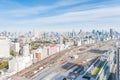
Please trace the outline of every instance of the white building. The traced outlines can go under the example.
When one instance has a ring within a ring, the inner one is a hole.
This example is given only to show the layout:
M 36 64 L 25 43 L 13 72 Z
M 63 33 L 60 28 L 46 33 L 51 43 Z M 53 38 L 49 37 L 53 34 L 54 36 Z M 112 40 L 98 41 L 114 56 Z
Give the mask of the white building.
M 33 61 L 34 63 L 41 60 L 42 54 L 42 48 L 38 48 L 38 49 L 32 51 L 33 55 Z
M 42 50 L 42 58 L 40 59 L 45 59 L 47 56 L 48 58 L 47 47 L 43 47 Z
M 35 50 L 32 51 L 33 55 L 33 61 L 36 62 L 44 59 L 48 57 L 49 56 L 47 51 L 47 47 L 42 47 L 44 48 L 39 48 Z
M 25 57 L 19 56 L 21 57 L 17 56 L 19 57 L 13 58 L 13 59 L 9 61 L 9 70 L 8 71 L 12 73 L 13 71 L 15 73 L 20 71 L 24 69 L 32 64 L 32 60 L 31 56 L 27 56 Z
M 51 46 L 46 46 L 42 48 L 38 48 L 38 49 L 32 51 L 33 55 L 33 59 L 34 63 L 38 61 L 42 60 L 58 52 L 59 52 L 60 48 L 61 50 L 65 49 L 63 48 L 64 46 L 59 47 L 61 46 L 54 44 L 49 45 Z
M 89 39 L 89 44 L 95 43 L 95 40 L 91 39 Z
M 9 40 L 7 39 L 0 39 L 0 58 L 7 57 L 11 56 L 10 55 L 10 49 Z
M 23 56 L 28 56 L 30 54 L 29 45 L 30 44 L 25 44 L 23 47 Z
M 57 51 L 62 51 L 66 49 L 67 48 L 66 45 L 62 44 L 63 45 L 59 45 L 57 49 L 59 50 Z
M 35 29 L 34 32 L 34 37 L 38 39 L 39 37 L 40 39 L 40 36 L 39 31 Z
M 81 46 L 81 40 L 75 40 L 74 43 L 75 46 Z
M 90 40 L 88 39 L 84 39 L 83 42 L 83 44 L 89 44 L 90 42 Z
M 19 52 L 20 48 L 20 46 L 19 42 L 15 42 L 11 43 L 11 47 L 10 45 L 11 50 L 13 50 L 17 52 Z
M 73 41 L 69 41 L 64 44 L 68 46 L 68 47 L 74 45 L 74 42 Z
M 59 39 L 59 44 L 63 44 L 63 37 L 61 35 Z
M 56 53 L 60 53 L 58 52 L 62 51 L 66 49 L 66 45 L 62 44 L 56 45 L 58 44 L 52 44 L 46 48 L 48 49 L 47 52 L 49 56 L 55 54 Z

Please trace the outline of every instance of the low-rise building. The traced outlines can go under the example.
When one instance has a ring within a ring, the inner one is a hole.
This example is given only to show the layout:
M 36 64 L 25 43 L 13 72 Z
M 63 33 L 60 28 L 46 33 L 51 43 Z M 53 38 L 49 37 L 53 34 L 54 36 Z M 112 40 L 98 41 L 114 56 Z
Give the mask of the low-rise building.
M 75 40 L 74 43 L 75 46 L 81 46 L 81 40 Z

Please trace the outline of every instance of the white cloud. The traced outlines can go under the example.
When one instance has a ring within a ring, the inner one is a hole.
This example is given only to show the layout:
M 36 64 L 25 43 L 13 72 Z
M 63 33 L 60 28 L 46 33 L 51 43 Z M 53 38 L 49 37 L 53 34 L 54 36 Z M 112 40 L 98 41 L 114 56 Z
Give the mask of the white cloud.
M 83 3 L 91 0 L 61 0 L 61 1 L 56 3 L 55 5 L 58 6 L 56 5 L 61 6 L 67 6 L 76 4 L 81 3 Z
M 20 24 L 32 24 L 30 23 L 35 24 L 50 24 L 48 23 L 53 24 L 65 23 L 78 22 L 82 22 L 88 24 L 86 23 L 90 21 L 93 22 L 91 21 L 98 22 L 98 24 L 100 20 L 101 21 L 100 23 L 104 22 L 107 21 L 111 22 L 112 21 L 116 21 L 120 20 L 120 7 L 112 7 L 110 8 L 104 8 L 89 10 L 85 11 L 71 12 L 60 15 L 48 17 L 42 17 L 44 18 L 39 17 L 34 19 L 30 19 L 16 20 L 15 23 Z
M 103 20 L 104 23 L 105 20 L 109 20 L 108 21 L 117 19 L 118 21 L 120 18 L 120 7 L 110 7 L 112 8 L 107 8 L 95 9 L 86 11 L 72 12 L 56 16 L 49 17 L 39 18 L 33 20 L 31 20 L 35 22 L 50 23 L 59 23 L 74 22 L 81 22 L 94 21 Z M 116 16 L 118 17 L 113 17 Z
M 32 19 L 27 18 L 21 19 L 18 18 L 18 19 L 14 17 L 11 19 L 8 18 L 4 19 L 5 18 L 1 16 L 0 22 L 1 21 L 0 27 L 1 26 L 22 27 L 20 26 L 24 27 L 22 28 L 27 27 L 28 29 L 29 25 L 31 27 L 38 27 L 42 28 L 46 29 L 45 28 L 49 30 L 48 28 L 51 28 L 51 30 L 56 28 L 61 29 L 59 28 L 63 29 L 68 30 L 66 29 L 71 29 L 75 26 L 77 28 L 79 28 L 79 26 L 91 26 L 91 28 L 93 28 L 92 26 L 115 26 L 120 27 L 120 22 L 119 24 L 120 18 L 120 6 L 108 7 L 101 7 L 89 10 L 82 11 L 78 11 L 78 9 L 79 7 L 81 8 L 85 8 L 85 6 L 80 6 L 76 8 L 76 7 L 71 9 L 76 9 L 76 13 L 75 11 L 71 11 L 70 13 L 70 8 L 66 13 L 59 15 L 47 17 L 40 17 L 38 16 L 37 18 L 35 17 Z M 23 16 L 27 15 L 36 14 L 40 13 L 40 12 L 55 8 L 59 6 L 59 7 L 62 6 L 76 4 L 77 2 L 72 3 L 73 0 L 67 4 L 65 2 L 57 3 L 57 6 L 56 4 L 51 6 L 41 6 L 28 8 L 21 10 L 23 9 L 19 10 L 15 10 L 14 12 L 14 10 L 7 13 L 6 13 L 8 16 L 12 14 L 15 16 Z M 87 6 L 93 7 L 96 5 L 89 5 Z M 88 28 L 90 27 L 88 27 L 81 27 L 85 29 Z M 101 27 L 97 27 L 99 28 Z M 82 4 L 82 1 L 81 2 Z M 62 4 L 63 3 L 65 4 Z
M 14 16 L 19 17 L 33 15 L 34 13 L 34 15 L 42 13 L 47 11 L 50 10 L 61 7 L 73 5 L 78 3 L 82 3 L 90 0 L 79 0 L 81 1 L 77 0 L 69 0 L 65 1 L 63 0 L 58 2 L 57 2 L 52 5 L 39 6 L 35 6 L 31 7 L 23 6 L 21 5 L 22 8 L 20 9 L 7 10 L 3 11 L 0 12 L 1 15 L 6 15 L 4 14 L 9 15 L 7 14 Z M 13 4 L 14 6 L 14 3 Z
M 120 7 L 113 7 L 109 8 L 106 8 L 96 9 L 85 11 L 72 12 L 56 16 L 40 18 L 31 19 L 18 20 L 14 21 L 16 20 L 10 22 L 6 22 L 7 24 L 3 26 L 18 27 L 20 28 L 17 30 L 23 30 L 25 29 L 23 29 L 25 26 L 26 30 L 25 28 L 26 31 L 27 29 L 31 29 L 33 27 L 39 27 L 41 29 L 46 30 L 44 31 L 49 30 L 53 31 L 51 30 L 59 31 L 57 30 L 63 31 L 61 30 L 67 31 L 67 30 L 69 31 L 73 29 L 74 28 L 78 30 L 81 28 L 81 29 L 85 30 L 89 30 L 94 28 L 97 29 L 108 29 L 108 27 L 116 27 L 118 31 L 119 29 L 120 31 L 120 22 L 119 24 L 120 18 Z

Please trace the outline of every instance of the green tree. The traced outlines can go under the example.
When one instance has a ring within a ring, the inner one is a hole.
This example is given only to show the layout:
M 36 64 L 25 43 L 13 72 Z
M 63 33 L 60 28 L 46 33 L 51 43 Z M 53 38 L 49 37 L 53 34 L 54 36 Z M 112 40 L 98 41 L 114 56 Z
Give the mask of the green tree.
M 10 53 L 10 55 L 15 56 L 17 55 L 17 52 L 13 50 L 11 50 Z
M 0 70 L 6 68 L 8 68 L 8 61 L 0 61 Z
M 35 46 L 35 42 L 32 42 L 28 45 Z

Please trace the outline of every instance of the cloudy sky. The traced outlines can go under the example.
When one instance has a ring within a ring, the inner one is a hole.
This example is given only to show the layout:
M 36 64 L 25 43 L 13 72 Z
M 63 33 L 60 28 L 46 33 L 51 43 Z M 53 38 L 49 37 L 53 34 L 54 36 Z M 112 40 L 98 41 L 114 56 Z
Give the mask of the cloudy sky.
M 89 30 L 96 29 L 103 29 L 107 30 L 110 28 L 116 28 L 114 29 L 120 31 L 120 0 L 0 0 L 0 30 L 20 31 L 24 31 L 28 30 L 37 29 L 43 31 L 69 31 L 73 29 L 77 30 L 81 29 L 89 31 Z

